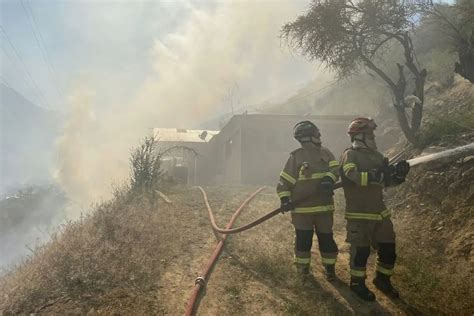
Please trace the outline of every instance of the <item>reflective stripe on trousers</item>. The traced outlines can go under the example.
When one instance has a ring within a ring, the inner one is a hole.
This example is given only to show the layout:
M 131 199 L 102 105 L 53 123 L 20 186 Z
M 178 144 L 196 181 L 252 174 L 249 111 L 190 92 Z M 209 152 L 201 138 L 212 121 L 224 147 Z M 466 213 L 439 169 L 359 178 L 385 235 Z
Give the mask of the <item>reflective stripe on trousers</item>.
M 304 213 L 306 214 L 311 213 L 330 212 L 334 211 L 335 208 L 334 205 L 323 205 L 323 206 L 303 207 L 296 207 L 294 211 L 294 213 L 300 213 L 300 214 Z
M 378 214 L 371 213 L 353 212 L 346 212 L 345 217 L 346 219 L 353 220 L 369 220 L 380 221 L 386 218 L 390 217 L 391 213 L 390 214 L 390 210 L 386 209 Z

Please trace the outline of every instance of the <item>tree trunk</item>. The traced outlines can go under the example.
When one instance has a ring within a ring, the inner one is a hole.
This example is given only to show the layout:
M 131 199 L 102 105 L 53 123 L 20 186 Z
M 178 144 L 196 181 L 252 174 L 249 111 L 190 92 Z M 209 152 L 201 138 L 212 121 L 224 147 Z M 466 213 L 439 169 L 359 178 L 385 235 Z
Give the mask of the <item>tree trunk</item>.
M 402 131 L 409 142 L 416 146 L 417 146 L 417 140 L 415 136 L 415 134 L 412 129 L 409 125 L 404 108 L 396 106 L 397 115 L 400 126 L 402 130 Z
M 418 97 L 421 102 L 415 102 L 412 112 L 411 129 L 414 134 L 420 129 L 423 114 L 424 96 L 424 90 L 425 80 L 427 73 L 424 68 L 417 76 L 415 80 L 415 89 L 414 94 Z
M 423 111 L 423 104 L 421 103 L 415 103 L 412 112 L 411 128 L 414 134 L 415 133 L 420 129 L 422 119 Z
M 459 59 L 460 61 L 461 71 L 460 75 L 461 75 L 472 83 L 474 83 L 474 48 L 469 49 L 468 47 L 461 47 L 458 52 Z
M 417 142 L 415 135 L 415 133 L 409 123 L 406 114 L 405 93 L 406 85 L 406 81 L 404 73 L 404 66 L 398 63 L 397 62 L 397 66 L 399 71 L 399 79 L 397 83 L 393 89 L 392 87 L 392 92 L 395 99 L 395 103 L 394 106 L 397 112 L 397 115 L 400 127 L 405 136 L 409 142 L 416 146 Z M 417 108 L 415 104 L 414 112 L 416 108 L 419 113 L 421 113 L 422 106 Z M 417 115 L 417 116 L 421 122 L 421 115 Z M 417 78 L 416 82 L 418 87 L 419 80 Z M 415 89 L 415 94 L 417 93 L 418 89 Z

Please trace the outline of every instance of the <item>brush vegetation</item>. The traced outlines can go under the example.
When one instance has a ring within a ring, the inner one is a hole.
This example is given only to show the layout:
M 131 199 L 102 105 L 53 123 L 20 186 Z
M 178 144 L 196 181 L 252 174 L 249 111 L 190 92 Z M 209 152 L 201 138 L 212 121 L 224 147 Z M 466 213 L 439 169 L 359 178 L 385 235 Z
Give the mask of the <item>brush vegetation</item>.
M 131 178 L 129 182 L 114 190 L 114 199 L 93 206 L 91 211 L 77 220 L 64 223 L 51 237 L 49 242 L 34 249 L 21 263 L 4 273 L 0 283 L 0 310 L 7 314 L 28 313 L 36 313 L 55 305 L 70 305 L 75 312 L 83 313 L 105 305 L 112 308 L 121 302 L 132 301 L 135 306 L 142 306 L 144 312 L 156 312 L 157 307 L 152 304 L 160 274 L 159 268 L 160 258 L 159 249 L 163 242 L 161 235 L 156 233 L 155 227 L 162 221 L 156 199 L 152 193 L 162 186 L 163 173 L 159 169 L 161 155 L 156 140 L 148 136 L 132 153 L 130 161 L 131 165 Z

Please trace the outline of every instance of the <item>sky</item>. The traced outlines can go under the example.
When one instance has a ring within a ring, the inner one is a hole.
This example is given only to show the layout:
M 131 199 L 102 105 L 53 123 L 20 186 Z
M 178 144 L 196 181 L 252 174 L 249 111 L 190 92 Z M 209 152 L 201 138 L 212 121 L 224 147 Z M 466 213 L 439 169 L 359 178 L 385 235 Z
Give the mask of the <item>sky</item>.
M 96 89 L 104 89 L 104 99 L 108 94 L 119 98 L 126 97 L 151 71 L 150 62 L 154 40 L 176 30 L 180 23 L 188 17 L 192 9 L 192 2 L 118 1 L 109 1 L 1 0 L 1 41 L 2 45 L 1 58 L 1 81 L 19 91 L 38 105 L 55 109 L 64 109 L 67 105 L 67 97 L 76 81 L 88 76 L 94 76 Z M 127 89 L 108 91 L 112 81 L 125 81 L 131 87 Z
M 198 23 L 195 15 L 202 14 L 205 21 L 205 15 L 224 14 L 222 9 L 243 11 L 242 20 L 253 15 L 244 8 L 251 5 L 252 1 L 234 1 L 232 5 L 224 1 L 153 1 L 131 0 L 35 0 L 1 0 L 1 81 L 20 92 L 36 104 L 50 109 L 68 110 L 68 98 L 78 81 L 89 81 L 101 105 L 99 108 L 121 105 L 135 96 L 134 94 L 147 80 L 156 79 L 160 70 L 156 68 L 157 58 L 156 54 L 160 44 L 178 39 L 189 23 Z M 280 72 L 279 76 L 292 76 L 294 80 L 288 85 L 288 89 L 296 89 L 313 77 L 314 70 L 303 69 L 312 67 L 303 60 L 286 52 L 293 61 L 298 70 L 291 74 Z M 291 18 L 307 6 L 307 1 L 273 1 L 254 1 L 263 9 L 274 10 L 276 15 L 282 15 L 281 8 L 291 8 L 293 15 L 287 14 Z M 256 70 L 256 76 L 261 76 L 258 81 L 274 79 L 264 75 L 263 70 Z M 261 99 L 272 96 L 274 91 L 262 91 Z M 219 28 L 231 30 L 233 21 L 220 21 L 229 23 Z M 244 89 L 246 82 L 240 82 L 233 84 L 240 90 Z M 276 44 L 279 29 L 277 24 L 273 36 Z M 172 47 L 167 53 L 173 54 Z

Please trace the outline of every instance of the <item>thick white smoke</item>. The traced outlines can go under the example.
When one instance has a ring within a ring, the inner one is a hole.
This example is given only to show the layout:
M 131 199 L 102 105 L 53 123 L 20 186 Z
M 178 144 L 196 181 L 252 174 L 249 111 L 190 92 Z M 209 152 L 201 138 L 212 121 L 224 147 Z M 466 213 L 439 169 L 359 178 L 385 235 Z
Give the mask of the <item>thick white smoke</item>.
M 98 196 L 106 197 L 110 189 L 110 184 L 121 180 L 129 174 L 127 160 L 132 147 L 154 127 L 178 127 L 191 128 L 199 126 L 200 122 L 230 109 L 224 100 L 232 87 L 236 87 L 241 106 L 259 103 L 276 94 L 280 93 L 312 79 L 325 76 L 317 73 L 316 66 L 290 54 L 284 45 L 280 43 L 279 32 L 283 24 L 294 19 L 304 8 L 303 4 L 292 1 L 231 1 L 217 4 L 208 8 L 193 11 L 174 33 L 156 38 L 150 56 L 149 65 L 153 70 L 138 88 L 132 101 L 107 107 L 110 111 L 97 113 L 97 119 L 87 128 L 87 132 L 82 133 L 84 119 L 89 118 L 82 111 L 89 107 L 85 104 L 76 106 L 59 146 L 60 160 L 59 166 L 61 183 L 70 195 L 87 202 L 94 201 Z M 93 86 L 87 86 L 103 100 L 108 100 Z M 117 71 L 122 77 L 126 67 L 117 64 Z M 117 92 L 127 89 L 126 82 L 115 88 Z M 321 79 L 321 85 L 325 85 L 326 80 Z M 85 101 L 75 100 L 80 103 Z
M 70 115 L 64 126 L 63 134 L 57 141 L 58 164 L 54 174 L 54 177 L 60 186 L 66 188 L 71 199 L 81 201 L 87 200 L 92 194 L 93 187 L 91 187 L 93 176 L 90 169 L 91 158 L 95 158 L 90 154 L 94 154 L 97 150 L 88 141 L 94 117 L 92 105 L 93 94 L 81 88 L 71 96 L 70 101 L 71 110 Z

